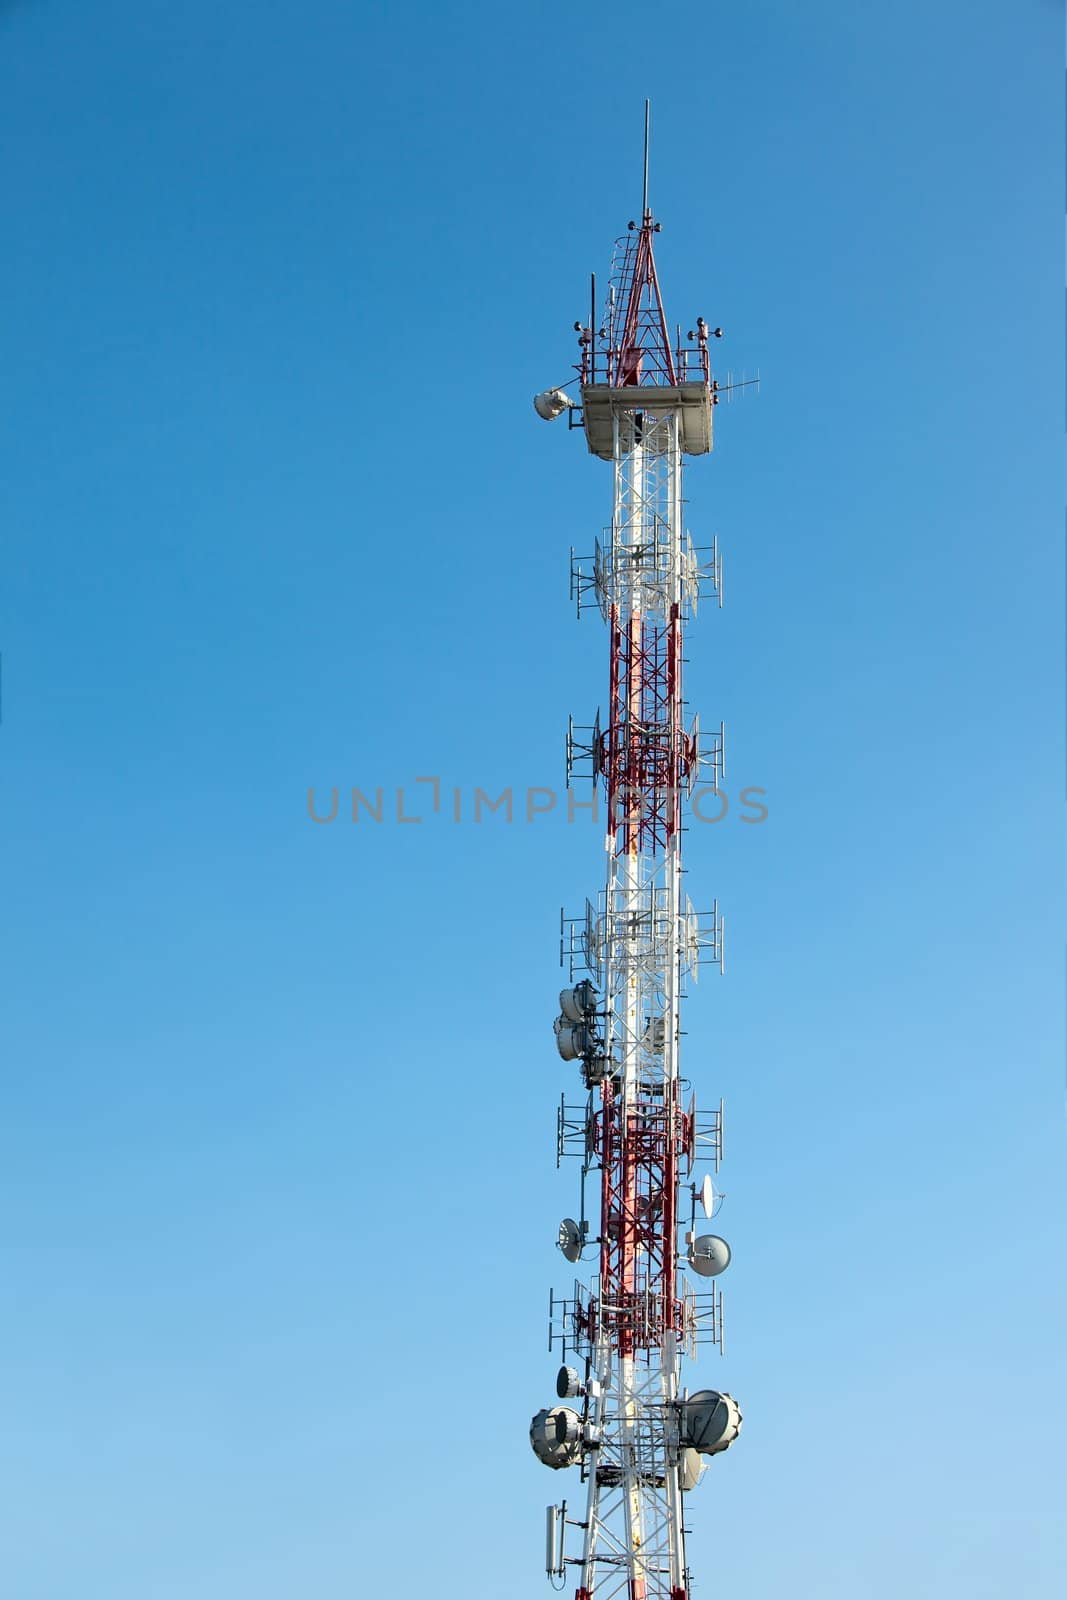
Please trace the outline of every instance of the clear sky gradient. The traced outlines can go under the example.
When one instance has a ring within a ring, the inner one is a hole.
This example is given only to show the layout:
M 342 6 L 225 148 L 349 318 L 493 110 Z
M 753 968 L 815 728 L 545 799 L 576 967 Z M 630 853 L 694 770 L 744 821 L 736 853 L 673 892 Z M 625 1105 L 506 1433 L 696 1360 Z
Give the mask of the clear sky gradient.
M 554 1105 L 579 1083 L 553 1050 L 559 905 L 578 909 L 603 878 L 600 832 L 586 820 L 470 818 L 473 788 L 560 786 L 566 716 L 585 722 L 606 698 L 606 636 L 567 602 L 568 549 L 588 550 L 610 512 L 610 474 L 563 425 L 536 420 L 532 392 L 571 377 L 575 320 L 639 201 L 642 102 L 653 98 L 652 194 L 669 317 L 724 325 L 720 369 L 762 374 L 761 394 L 718 409 L 716 453 L 688 469 L 689 527 L 724 550 L 727 602 L 692 628 L 688 690 L 705 726 L 728 723 L 727 793 L 766 788 L 768 821 L 694 826 L 686 839 L 692 900 L 727 913 L 727 976 L 703 975 L 688 1004 L 684 1069 L 707 1107 L 726 1097 L 727 1352 L 690 1370 L 741 1399 L 745 1433 L 689 1499 L 694 1600 L 1054 1600 L 1065 1588 L 1063 1544 L 1062 918 L 1057 830 L 1062 802 L 1063 8 L 1045 0 L 440 6 L 347 0 L 29 0 L 0 6 L 0 406 L 2 926 L 0 930 L 0 1592 L 5 1600 L 341 1600 L 364 1595 L 539 1600 L 545 1503 L 578 1487 L 531 1456 L 527 1419 L 554 1394 L 547 1289 L 568 1284 L 554 1229 L 576 1203 L 576 1172 L 554 1170 Z M 346 820 L 351 786 L 384 790 L 388 821 Z M 338 821 L 316 827 L 305 811 L 308 786 L 343 791 Z M 432 815 L 417 775 L 440 777 L 446 808 Z

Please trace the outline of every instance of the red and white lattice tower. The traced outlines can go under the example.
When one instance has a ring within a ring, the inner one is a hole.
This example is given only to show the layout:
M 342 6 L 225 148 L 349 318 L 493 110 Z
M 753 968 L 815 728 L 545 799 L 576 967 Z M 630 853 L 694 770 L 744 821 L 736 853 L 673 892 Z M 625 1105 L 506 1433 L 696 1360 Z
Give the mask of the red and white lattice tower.
M 579 609 L 598 608 L 611 644 L 607 721 L 568 730 L 568 777 L 586 772 L 603 795 L 607 819 L 605 887 L 579 917 L 563 917 L 561 954 L 571 973 L 556 1026 L 558 1053 L 579 1066 L 589 1098 L 559 1110 L 558 1157 L 574 1154 L 582 1161 L 582 1215 L 561 1223 L 559 1245 L 569 1262 L 588 1259 L 591 1276 L 550 1302 L 550 1341 L 568 1361 L 556 1379 L 559 1401 L 533 1418 L 530 1442 L 547 1466 L 580 1468 L 585 1504 L 548 1508 L 546 1568 L 559 1587 L 575 1572 L 577 1600 L 689 1600 L 682 1506 L 711 1456 L 727 1448 L 740 1430 L 740 1412 L 730 1396 L 708 1388 L 691 1393 L 682 1387 L 682 1363 L 703 1341 L 722 1347 L 722 1298 L 714 1279 L 730 1260 L 725 1240 L 696 1230 L 697 1207 L 710 1217 L 717 1203 L 710 1177 L 694 1170 L 703 1160 L 717 1171 L 722 1151 L 722 1107 L 701 1116 L 682 1076 L 680 1007 L 687 981 L 706 960 L 722 966 L 723 931 L 717 905 L 706 915 L 694 910 L 682 886 L 682 806 L 699 781 L 718 789 L 723 765 L 723 730 L 703 741 L 695 719 L 687 727 L 682 681 L 684 631 L 702 591 L 723 598 L 717 546 L 700 555 L 683 525 L 682 456 L 709 452 L 719 387 L 711 377 L 708 339 L 722 333 L 699 320 L 687 339 L 670 339 L 654 259 L 655 222 L 647 204 L 647 116 L 643 216 L 617 244 L 604 318 L 580 324 L 580 405 L 558 389 L 537 396 L 535 407 L 545 419 L 564 414 L 583 429 L 590 453 L 613 464 L 613 516 L 591 559 L 572 559 L 572 585 Z M 600 1217 L 595 1229 L 584 1213 L 587 1181 L 594 1174 Z

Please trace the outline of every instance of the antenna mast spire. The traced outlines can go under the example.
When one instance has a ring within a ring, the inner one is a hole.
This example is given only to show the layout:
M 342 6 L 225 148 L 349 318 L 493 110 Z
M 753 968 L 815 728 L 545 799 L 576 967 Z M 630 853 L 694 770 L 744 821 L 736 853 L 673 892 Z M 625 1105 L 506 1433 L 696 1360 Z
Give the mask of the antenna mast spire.
M 555 1027 L 558 1055 L 578 1066 L 586 1098 L 558 1106 L 557 1162 L 572 1155 L 581 1162 L 580 1215 L 561 1222 L 557 1241 L 566 1261 L 587 1272 L 562 1298 L 550 1297 L 550 1344 L 562 1357 L 555 1404 L 536 1413 L 529 1434 L 537 1457 L 551 1468 L 579 1468 L 585 1513 L 568 1516 L 567 1502 L 547 1508 L 546 1570 L 557 1586 L 575 1568 L 575 1600 L 690 1600 L 690 1576 L 685 1557 L 684 1497 L 740 1432 L 741 1412 L 729 1393 L 682 1387 L 682 1361 L 704 1343 L 723 1348 L 722 1294 L 714 1281 L 730 1262 L 730 1248 L 717 1233 L 697 1231 L 697 1207 L 710 1220 L 721 1201 L 711 1182 L 722 1160 L 723 1106 L 701 1113 L 681 1072 L 681 1002 L 701 963 L 723 966 L 723 924 L 716 905 L 699 913 L 682 887 L 683 802 L 700 782 L 716 795 L 724 772 L 724 728 L 708 737 L 686 719 L 682 683 L 686 630 L 702 592 L 723 600 L 717 543 L 701 557 L 683 524 L 682 456 L 709 453 L 719 386 L 712 379 L 705 320 L 672 350 L 652 248 L 659 225 L 648 207 L 649 105 L 646 100 L 642 213 L 616 246 L 604 322 L 578 323 L 580 406 L 562 390 L 546 390 L 534 403 L 546 421 L 564 413 L 583 429 L 590 454 L 612 463 L 613 504 L 609 531 L 592 558 L 572 559 L 572 597 L 607 623 L 608 718 L 567 731 L 567 777 L 588 776 L 606 812 L 607 868 L 604 886 L 577 916 L 561 915 L 561 963 L 568 974 Z M 585 1216 L 588 1187 L 597 1196 L 592 1219 Z
M 650 100 L 646 98 L 645 105 L 644 134 L 643 187 L 642 210 L 642 221 L 644 222 L 649 216 L 648 198 L 649 176 L 650 107 Z

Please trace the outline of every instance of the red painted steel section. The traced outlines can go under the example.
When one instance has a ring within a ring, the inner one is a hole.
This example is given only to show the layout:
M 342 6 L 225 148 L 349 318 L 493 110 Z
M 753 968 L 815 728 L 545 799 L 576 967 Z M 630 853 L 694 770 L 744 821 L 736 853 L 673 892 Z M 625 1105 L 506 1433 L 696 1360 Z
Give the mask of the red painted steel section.
M 647 382 L 673 385 L 677 380 L 652 246 L 654 225 L 651 213 L 646 213 L 641 226 L 632 267 L 617 359 L 618 365 L 613 381 L 621 387 Z
M 659 1348 L 666 1330 L 682 1333 L 682 1304 L 678 1297 L 675 1252 L 679 1158 L 685 1132 L 685 1118 L 676 1105 L 664 1106 L 660 1099 L 641 1096 L 627 1114 L 625 1126 L 621 1126 L 613 1089 L 606 1085 L 604 1106 L 599 1115 L 598 1144 L 602 1159 L 601 1296 L 595 1315 L 621 1355 L 632 1356 L 642 1349 Z
M 602 734 L 601 760 L 606 779 L 609 825 L 617 835 L 616 854 L 643 852 L 655 856 L 676 833 L 680 823 L 681 795 L 690 780 L 698 756 L 693 741 L 682 728 L 681 675 L 681 630 L 676 606 L 667 627 L 635 618 L 625 634 L 614 625 L 611 634 L 611 720 Z
M 682 345 L 680 334 L 677 348 L 672 352 L 653 248 L 653 237 L 658 228 L 650 212 L 645 213 L 640 228 L 628 233 L 625 240 L 614 300 L 610 302 L 605 327 L 597 328 L 595 305 L 588 325 L 578 327 L 581 360 L 576 365 L 583 385 L 600 384 L 613 387 L 672 386 L 680 382 L 711 383 L 707 325 L 700 321 L 695 344 Z

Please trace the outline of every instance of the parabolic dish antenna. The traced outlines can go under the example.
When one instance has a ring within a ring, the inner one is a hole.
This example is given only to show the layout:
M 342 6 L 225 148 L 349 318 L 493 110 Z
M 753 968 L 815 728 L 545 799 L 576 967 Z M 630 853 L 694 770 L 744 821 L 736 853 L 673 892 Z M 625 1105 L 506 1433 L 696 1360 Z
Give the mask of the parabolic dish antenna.
M 710 1174 L 705 1176 L 701 1188 L 700 1195 L 702 1207 L 706 1218 L 710 1219 L 714 1216 L 715 1192 Z
M 583 1241 L 582 1233 L 578 1223 L 569 1218 L 564 1218 L 559 1225 L 558 1240 L 558 1246 L 568 1261 L 575 1264 L 581 1256 Z
M 726 1269 L 730 1263 L 731 1257 L 730 1247 L 724 1239 L 714 1234 L 695 1237 L 689 1245 L 688 1261 L 691 1268 L 702 1277 L 714 1277 Z

